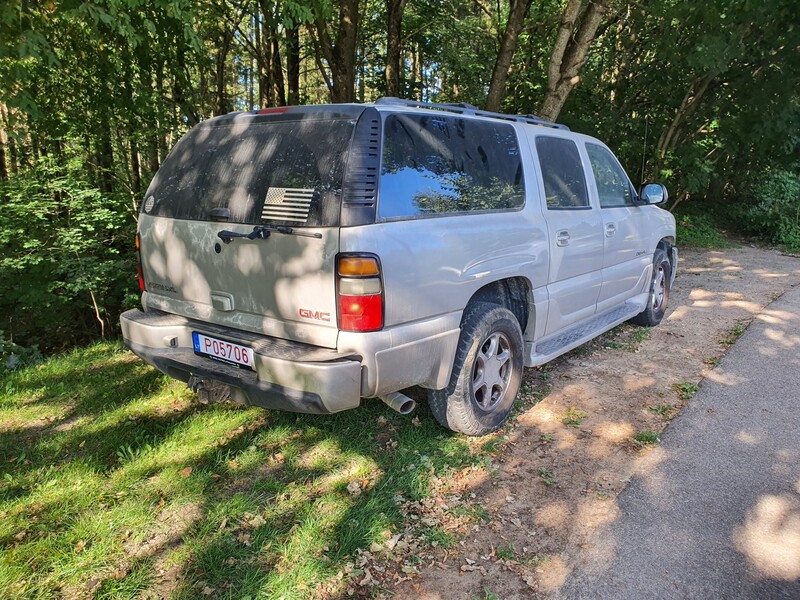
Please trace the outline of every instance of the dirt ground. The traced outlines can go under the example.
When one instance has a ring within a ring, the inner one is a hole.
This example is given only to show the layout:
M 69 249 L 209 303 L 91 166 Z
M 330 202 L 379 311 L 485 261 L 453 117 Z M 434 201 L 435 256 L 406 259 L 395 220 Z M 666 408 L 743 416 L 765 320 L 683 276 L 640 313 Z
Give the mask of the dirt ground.
M 420 573 L 394 589 L 393 598 L 451 599 L 456 598 L 547 598 L 555 595 L 571 571 L 577 569 L 588 553 L 602 552 L 591 544 L 593 532 L 618 517 L 617 497 L 648 453 L 648 440 L 661 433 L 706 377 L 714 378 L 714 364 L 756 314 L 762 313 L 770 302 L 800 282 L 800 259 L 774 251 L 746 246 L 735 250 L 683 251 L 665 322 L 644 335 L 631 326 L 606 336 L 539 369 L 526 370 L 526 389 L 547 392 L 543 400 L 519 415 L 490 475 L 481 469 L 467 485 L 475 495 L 473 502 L 485 509 L 486 520 L 449 548 L 427 556 Z

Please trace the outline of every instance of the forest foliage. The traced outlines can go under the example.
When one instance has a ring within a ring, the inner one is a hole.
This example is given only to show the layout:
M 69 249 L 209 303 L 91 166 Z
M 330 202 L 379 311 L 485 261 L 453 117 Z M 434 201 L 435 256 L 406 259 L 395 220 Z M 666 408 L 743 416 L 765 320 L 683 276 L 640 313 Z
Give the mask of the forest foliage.
M 137 210 L 148 183 L 175 141 L 191 126 L 213 115 L 285 104 L 371 101 L 386 95 L 435 102 L 464 102 L 509 113 L 537 114 L 605 140 L 619 155 L 634 182 L 661 180 L 671 189 L 671 209 L 723 213 L 734 227 L 800 249 L 800 102 L 800 43 L 795 0 L 645 0 L 637 3 L 618 0 L 339 0 L 126 0 L 64 1 L 9 0 L 0 9 L 0 321 L 0 347 L 37 345 L 47 351 L 115 332 L 120 310 L 136 304 L 137 291 L 133 247 Z

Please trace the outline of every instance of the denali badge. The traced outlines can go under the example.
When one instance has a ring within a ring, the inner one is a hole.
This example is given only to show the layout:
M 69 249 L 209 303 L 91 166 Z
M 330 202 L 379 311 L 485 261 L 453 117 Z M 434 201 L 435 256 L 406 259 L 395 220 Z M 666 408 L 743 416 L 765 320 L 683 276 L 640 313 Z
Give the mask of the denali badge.
M 155 202 L 155 199 L 153 195 L 151 195 L 145 200 L 144 207 L 143 205 L 144 212 L 149 214 L 152 210 L 154 206 Z

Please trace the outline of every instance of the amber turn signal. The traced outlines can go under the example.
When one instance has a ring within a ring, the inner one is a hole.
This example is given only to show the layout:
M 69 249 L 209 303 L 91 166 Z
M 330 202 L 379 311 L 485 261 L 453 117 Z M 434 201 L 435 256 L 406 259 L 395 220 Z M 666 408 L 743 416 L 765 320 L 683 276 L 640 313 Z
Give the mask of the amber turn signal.
M 340 257 L 338 264 L 338 269 L 339 275 L 346 276 L 372 276 L 380 274 L 377 258 L 367 257 Z

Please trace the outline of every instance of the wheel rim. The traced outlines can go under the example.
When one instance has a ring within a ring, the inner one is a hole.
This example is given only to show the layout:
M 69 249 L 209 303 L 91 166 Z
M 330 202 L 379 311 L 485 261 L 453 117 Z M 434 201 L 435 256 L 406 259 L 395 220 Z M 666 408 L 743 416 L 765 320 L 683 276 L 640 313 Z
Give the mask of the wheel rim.
M 476 358 L 472 376 L 472 385 L 473 395 L 479 407 L 485 411 L 490 411 L 502 402 L 506 395 L 512 372 L 511 351 L 511 345 L 508 337 L 504 333 L 496 332 L 491 334 L 484 340 L 479 349 Z
M 651 294 L 651 305 L 656 311 L 664 309 L 665 301 L 667 296 L 666 279 L 666 273 L 663 266 L 659 266 L 654 279 Z

